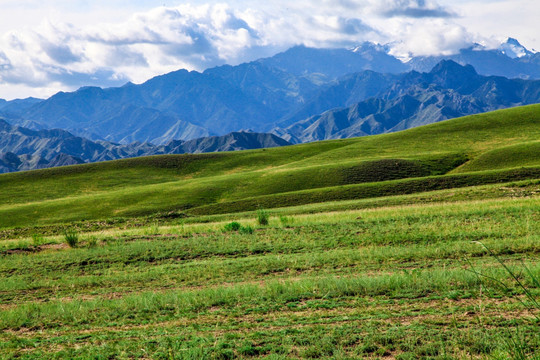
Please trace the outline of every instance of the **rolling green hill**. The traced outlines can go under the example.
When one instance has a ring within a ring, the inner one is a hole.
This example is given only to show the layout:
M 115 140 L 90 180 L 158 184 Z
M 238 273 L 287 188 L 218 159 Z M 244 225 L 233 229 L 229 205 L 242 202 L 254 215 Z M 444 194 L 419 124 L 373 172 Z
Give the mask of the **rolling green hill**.
M 172 211 L 203 214 L 206 208 L 209 213 L 252 210 L 259 205 L 267 207 L 286 206 L 305 203 L 371 197 L 535 178 L 539 178 L 540 157 L 537 150 L 540 137 L 540 104 L 466 117 L 391 134 L 360 138 L 312 143 L 280 148 L 215 154 L 164 156 L 141 158 L 10 174 L 0 176 L 0 227 L 6 227 L 53 224 L 73 221 L 150 215 L 157 212 Z

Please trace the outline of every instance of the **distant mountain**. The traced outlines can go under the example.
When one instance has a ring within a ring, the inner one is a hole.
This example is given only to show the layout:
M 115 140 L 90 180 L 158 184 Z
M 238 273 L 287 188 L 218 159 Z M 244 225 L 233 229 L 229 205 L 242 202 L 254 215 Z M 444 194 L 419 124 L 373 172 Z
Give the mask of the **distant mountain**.
M 382 46 L 367 42 L 353 49 L 320 49 L 310 48 L 303 46 L 296 46 L 284 52 L 269 58 L 257 60 L 268 67 L 276 68 L 281 70 L 298 76 L 319 74 L 329 79 L 336 79 L 347 74 L 360 72 L 366 70 L 385 73 L 399 73 L 407 71 L 407 66 L 395 57 L 388 54 L 388 49 Z
M 385 72 L 397 73 L 406 69 L 404 64 L 387 54 L 383 48 L 367 43 L 353 51 L 342 49 L 313 49 L 299 46 L 273 57 L 237 66 L 224 66 L 208 70 L 203 73 L 181 70 L 153 78 L 140 85 L 128 84 L 119 88 L 102 89 L 94 87 L 86 87 L 71 93 L 60 93 L 29 108 L 20 108 L 17 112 L 4 114 L 6 117 L 33 128 L 61 128 L 93 140 L 104 140 L 123 143 L 136 141 L 163 144 L 173 139 L 186 140 L 212 135 L 219 135 L 248 128 L 257 131 L 266 131 L 272 129 L 278 120 L 294 112 L 332 80 L 348 73 L 369 69 Z M 23 119 L 33 123 L 22 123 Z
M 234 67 L 227 65 L 206 70 L 203 74 L 223 79 L 244 93 L 250 95 L 252 99 L 266 108 L 267 121 L 263 124 L 257 124 L 253 121 L 248 127 L 260 130 L 271 127 L 273 120 L 282 116 L 302 105 L 318 92 L 321 87 L 321 83 L 316 77 L 309 75 L 295 75 L 275 67 L 268 66 L 262 60 L 249 63 L 243 64 Z
M 98 154 L 105 150 L 102 146 L 86 139 L 74 136 L 66 131 L 57 129 L 51 130 L 42 130 L 36 131 L 17 126 L 13 126 L 3 120 L 0 120 L 0 152 L 12 152 L 18 155 L 29 154 L 34 155 L 38 155 L 46 161 L 50 161 L 60 153 L 64 153 L 86 159 L 95 160 L 99 160 Z
M 295 123 L 285 128 L 274 129 L 276 134 L 292 142 L 306 142 L 320 140 L 344 138 L 377 134 L 402 130 L 447 119 L 509 107 L 536 103 L 540 102 L 540 81 L 530 81 L 493 76 L 487 77 L 479 75 L 471 65 L 462 66 L 450 60 L 443 60 L 428 73 L 412 72 L 399 76 L 397 81 L 376 96 L 345 108 L 331 110 Z
M 514 39 L 510 38 L 497 49 L 486 49 L 479 45 L 460 50 L 458 54 L 446 56 L 415 57 L 407 63 L 410 69 L 422 72 L 427 72 L 442 60 L 451 60 L 463 65 L 472 65 L 481 75 L 492 75 L 510 78 L 535 79 L 540 79 L 540 54 L 531 52 Z
M 428 81 L 422 76 L 444 60 L 450 59 L 462 65 L 472 64 L 481 75 L 501 75 L 509 78 L 540 79 L 540 54 L 528 50 L 515 39 L 510 39 L 498 49 L 490 50 L 477 46 L 462 50 L 457 55 L 434 57 L 417 57 L 405 64 L 389 54 L 389 47 L 366 43 L 352 49 L 316 49 L 298 46 L 271 57 L 236 66 L 221 66 L 201 72 L 181 70 L 153 78 L 139 85 L 129 83 L 122 87 L 103 89 L 95 87 L 85 87 L 70 93 L 59 93 L 46 100 L 28 99 L 9 102 L 0 101 L 0 115 L 17 125 L 37 131 L 44 129 L 64 129 L 77 136 L 91 140 L 125 144 L 137 142 L 164 145 L 173 140 L 186 141 L 203 137 L 220 136 L 244 129 L 265 133 L 274 131 L 291 139 L 312 139 L 296 132 L 288 134 L 283 133 L 288 127 L 318 116 L 330 110 L 350 107 L 374 97 L 386 101 L 385 105 L 380 104 L 380 111 L 400 96 L 407 94 L 415 99 L 420 95 L 412 93 L 409 87 L 414 86 L 420 89 L 418 81 Z M 464 87 L 477 88 L 477 74 L 460 78 L 453 82 L 451 72 L 443 75 L 448 84 L 438 84 L 447 91 L 432 95 L 445 103 L 454 98 L 459 103 L 466 103 L 448 91 Z M 458 105 L 463 109 L 470 108 L 474 111 L 511 106 L 529 102 L 499 87 L 489 95 L 494 97 L 488 106 Z M 451 106 L 439 104 L 449 114 L 463 114 Z M 448 115 L 425 115 L 425 119 L 441 120 Z M 406 76 L 400 75 L 409 70 L 415 70 Z M 416 120 L 404 123 L 417 124 Z M 469 95 L 460 90 L 459 95 Z
M 291 143 L 273 134 L 264 133 L 242 132 L 234 132 L 227 135 L 201 138 L 188 141 L 172 141 L 166 145 L 157 148 L 156 153 L 169 154 L 198 153 L 232 151 L 251 149 L 268 148 L 292 145 Z
M 25 99 L 17 99 L 9 101 L 3 100 L 5 99 L 0 99 L 0 114 L 3 116 L 14 117 L 18 117 L 22 115 L 22 113 L 31 107 L 44 100 L 40 99 L 30 97 Z
M 504 54 L 509 57 L 513 59 L 526 57 L 530 57 L 534 55 L 534 53 L 530 51 L 526 48 L 516 39 L 512 38 L 508 38 L 506 42 L 500 45 L 499 50 Z
M 0 118 L 0 173 L 60 166 L 141 156 L 164 154 L 176 154 L 242 150 L 291 145 L 290 143 L 272 134 L 264 134 L 248 132 L 237 132 L 218 137 L 203 138 L 186 141 L 172 141 L 165 145 L 157 146 L 146 143 L 135 143 L 124 145 L 103 141 L 93 141 L 75 136 L 65 130 L 42 130 L 36 131 L 12 125 Z
M 307 102 L 292 113 L 278 121 L 278 127 L 286 127 L 296 122 L 324 112 L 331 109 L 350 106 L 361 101 L 374 97 L 383 92 L 390 89 L 393 84 L 399 79 L 399 75 L 385 74 L 379 73 L 372 71 L 363 71 L 363 72 L 346 75 L 330 85 L 322 89 Z

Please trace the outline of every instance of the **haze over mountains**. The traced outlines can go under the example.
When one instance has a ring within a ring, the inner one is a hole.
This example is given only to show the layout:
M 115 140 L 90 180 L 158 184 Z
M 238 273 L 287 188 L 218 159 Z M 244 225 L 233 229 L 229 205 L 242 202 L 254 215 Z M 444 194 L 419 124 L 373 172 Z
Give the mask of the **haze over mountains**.
M 0 168 L 2 172 L 154 154 L 235 150 L 376 134 L 401 130 L 451 118 L 509 107 L 540 102 L 540 64 L 540 55 L 524 48 L 513 38 L 496 50 L 486 50 L 479 46 L 463 50 L 454 56 L 414 58 L 405 63 L 390 55 L 384 46 L 367 43 L 354 49 L 315 49 L 299 46 L 272 57 L 236 66 L 223 66 L 206 70 L 202 73 L 181 70 L 153 78 L 139 85 L 129 83 L 119 88 L 86 87 L 71 93 L 59 93 L 46 100 L 32 99 L 0 101 L 0 116 L 5 119 L 1 124 Z M 257 133 L 237 132 L 248 129 Z M 277 138 L 270 131 L 288 141 Z

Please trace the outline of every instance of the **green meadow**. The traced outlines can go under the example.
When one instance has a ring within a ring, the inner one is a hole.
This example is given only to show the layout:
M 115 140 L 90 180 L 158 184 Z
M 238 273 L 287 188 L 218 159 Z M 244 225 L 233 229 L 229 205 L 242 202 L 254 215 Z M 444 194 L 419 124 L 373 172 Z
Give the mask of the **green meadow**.
M 452 120 L 396 133 L 362 138 L 328 141 L 278 148 L 228 153 L 158 156 L 0 175 L 0 359 L 310 359 L 539 359 L 540 347 L 540 106 L 534 105 Z

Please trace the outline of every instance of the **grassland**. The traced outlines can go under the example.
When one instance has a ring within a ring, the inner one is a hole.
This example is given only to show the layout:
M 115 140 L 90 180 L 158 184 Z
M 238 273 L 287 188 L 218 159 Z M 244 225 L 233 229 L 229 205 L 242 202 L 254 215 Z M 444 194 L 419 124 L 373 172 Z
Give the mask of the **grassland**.
M 540 106 L 534 105 L 453 120 L 397 133 L 371 137 L 314 143 L 297 146 L 232 153 L 168 156 L 132 159 L 79 166 L 11 174 L 0 176 L 0 228 L 20 227 L 86 220 L 93 220 L 152 215 L 158 212 L 191 212 L 195 214 L 214 213 L 221 208 L 228 212 L 233 211 L 252 210 L 255 203 L 270 207 L 298 205 L 301 198 L 306 198 L 301 203 L 321 202 L 400 194 L 387 191 L 398 185 L 405 193 L 409 193 L 498 182 L 502 183 L 516 179 L 537 179 L 540 163 L 536 150 L 540 132 Z M 230 208 L 221 205 L 232 202 L 236 204 Z M 359 191 L 348 191 L 350 185 Z
M 449 121 L 394 134 L 238 153 L 152 157 L 4 175 L 0 176 L 0 352 L 1 359 L 226 359 L 240 358 L 427 359 L 523 359 L 540 357 L 540 284 L 534 279 L 540 279 L 540 158 L 537 151 L 540 134 L 540 106 L 530 106 Z M 269 225 L 259 225 L 256 210 L 262 205 L 270 216 Z M 77 246 L 66 245 L 66 230 L 76 238 Z M 240 223 L 239 231 L 227 230 L 231 221 Z
M 45 238 L 43 245 L 6 253 L 0 262 L 1 340 L 0 354 L 7 358 L 231 358 L 235 357 L 306 358 L 328 357 L 339 358 L 452 358 L 505 356 L 513 352 L 511 341 L 517 341 L 528 354 L 539 350 L 538 323 L 534 310 L 521 303 L 523 292 L 479 242 L 485 245 L 504 262 L 517 269 L 525 263 L 536 277 L 540 275 L 539 202 L 535 197 L 384 207 L 366 210 L 343 210 L 309 214 L 310 209 L 296 209 L 297 214 L 273 214 L 269 226 L 257 227 L 252 216 L 236 217 L 237 222 L 254 227 L 253 233 L 223 232 L 225 221 L 181 223 L 130 230 L 117 230 L 83 236 L 80 248 L 72 249 L 53 238 Z M 539 293 L 534 283 L 523 277 L 523 281 L 536 297 Z M 490 278 L 483 281 L 473 271 L 481 272 Z M 98 241 L 90 246 L 92 238 Z

